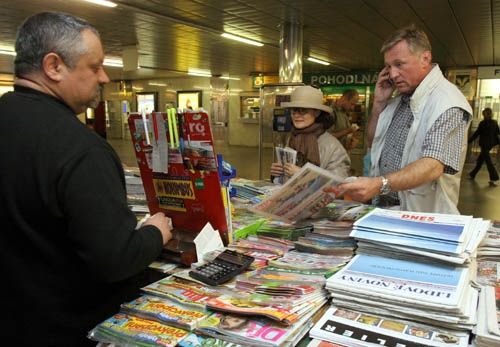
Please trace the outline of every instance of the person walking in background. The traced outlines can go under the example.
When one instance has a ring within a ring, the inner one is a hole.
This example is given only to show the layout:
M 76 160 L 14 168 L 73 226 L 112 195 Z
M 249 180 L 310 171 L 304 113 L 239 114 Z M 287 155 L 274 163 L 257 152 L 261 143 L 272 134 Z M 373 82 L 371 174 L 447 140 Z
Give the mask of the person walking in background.
M 98 104 L 102 86 L 110 81 L 103 68 L 104 53 L 97 30 L 84 20 L 64 13 L 43 12 L 27 18 L 19 29 L 16 40 L 15 77 L 14 91 L 0 97 L 0 145 L 1 151 L 0 172 L 0 217 L 2 224 L 0 235 L 0 262 L 2 279 L 3 317 L 0 332 L 1 340 L 20 346 L 96 346 L 87 336 L 89 330 L 119 310 L 120 304 L 133 298 L 147 279 L 142 273 L 160 254 L 164 244 L 172 237 L 168 220 L 161 212 L 154 215 L 137 228 L 137 220 L 127 203 L 123 168 L 115 151 L 105 140 L 78 120 L 77 115 Z
M 349 113 L 353 111 L 359 99 L 359 93 L 354 89 L 349 89 L 344 91 L 341 97 L 337 100 L 333 106 L 333 112 L 335 123 L 328 131 L 339 140 L 348 152 L 357 146 L 359 140 L 354 136 L 360 127 L 356 124 L 351 124 Z
M 349 175 L 350 165 L 350 160 L 348 154 L 339 141 L 339 140 L 326 131 L 333 123 L 333 118 L 331 114 L 332 109 L 328 106 L 323 104 L 323 94 L 320 90 L 310 86 L 298 86 L 291 94 L 291 101 L 281 103 L 283 107 L 291 109 L 291 113 L 293 128 L 287 142 L 288 146 L 297 151 L 297 159 L 296 164 L 288 163 L 284 165 L 277 162 L 271 164 L 271 177 L 282 177 L 283 175 L 287 178 L 299 171 L 302 166 L 309 162 L 331 172 L 338 177 L 345 178 Z
M 469 177 L 473 180 L 485 161 L 489 175 L 489 186 L 497 186 L 495 182 L 498 181 L 499 177 L 495 167 L 491 159 L 489 152 L 495 146 L 499 144 L 499 140 L 500 132 L 498 124 L 496 120 L 492 119 L 492 108 L 485 108 L 482 113 L 484 119 L 479 123 L 478 127 L 469 140 L 469 143 L 473 142 L 475 139 L 479 137 L 480 154 L 478 156 L 475 168 L 469 173 Z

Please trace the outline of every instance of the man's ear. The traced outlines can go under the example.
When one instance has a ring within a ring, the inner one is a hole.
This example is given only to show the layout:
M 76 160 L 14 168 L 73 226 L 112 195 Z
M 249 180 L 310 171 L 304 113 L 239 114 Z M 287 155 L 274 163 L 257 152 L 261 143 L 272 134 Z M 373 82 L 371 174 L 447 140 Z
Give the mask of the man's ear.
M 430 65 L 432 61 L 432 55 L 431 51 L 423 51 L 421 55 L 421 61 L 426 65 Z
M 58 54 L 53 52 L 51 52 L 44 56 L 42 63 L 42 67 L 45 74 L 48 78 L 54 81 L 58 82 L 62 80 L 63 76 L 62 74 L 65 68 L 64 62 Z

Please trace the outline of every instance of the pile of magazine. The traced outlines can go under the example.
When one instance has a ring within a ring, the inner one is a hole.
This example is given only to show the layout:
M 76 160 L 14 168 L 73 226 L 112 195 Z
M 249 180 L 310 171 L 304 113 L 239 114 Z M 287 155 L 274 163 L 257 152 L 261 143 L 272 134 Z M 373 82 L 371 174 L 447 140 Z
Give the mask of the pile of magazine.
M 135 171 L 130 168 L 124 168 L 127 197 L 128 204 L 131 209 L 139 218 L 144 216 L 145 214 L 149 213 L 149 209 L 147 203 L 146 195 L 144 189 L 142 180 L 140 176 Z
M 311 223 L 288 223 L 281 221 L 275 220 L 271 220 L 262 224 L 257 231 L 257 235 L 262 236 L 266 236 L 280 239 L 284 239 L 296 241 L 300 237 L 304 236 L 308 232 L 312 231 L 313 227 Z
M 358 253 L 381 255 L 389 257 L 409 258 L 424 261 L 430 259 L 455 264 L 462 264 L 469 262 L 471 258 L 475 258 L 477 248 L 486 233 L 490 223 L 480 218 L 474 218 L 470 216 L 430 213 L 423 213 L 388 210 L 377 208 L 367 214 L 355 222 L 351 236 L 358 240 Z

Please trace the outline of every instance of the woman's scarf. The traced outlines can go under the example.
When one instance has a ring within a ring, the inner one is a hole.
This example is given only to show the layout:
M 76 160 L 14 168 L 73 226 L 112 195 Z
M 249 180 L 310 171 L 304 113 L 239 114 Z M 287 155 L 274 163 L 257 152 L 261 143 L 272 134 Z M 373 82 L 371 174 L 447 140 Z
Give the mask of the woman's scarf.
M 325 131 L 324 127 L 322 123 L 314 123 L 308 127 L 303 129 L 299 129 L 293 128 L 291 133 L 291 137 L 289 141 L 289 146 L 294 149 L 298 152 L 298 160 L 301 153 L 305 158 L 304 163 L 297 163 L 300 167 L 307 162 L 320 166 L 320 159 L 318 141 L 317 142 L 318 137 L 322 135 Z

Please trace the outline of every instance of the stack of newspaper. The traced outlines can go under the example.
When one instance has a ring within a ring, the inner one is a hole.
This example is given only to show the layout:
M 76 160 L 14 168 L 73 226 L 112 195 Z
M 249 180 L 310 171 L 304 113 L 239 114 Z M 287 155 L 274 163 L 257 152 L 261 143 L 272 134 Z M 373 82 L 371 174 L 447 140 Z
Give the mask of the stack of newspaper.
M 475 257 L 476 251 L 488 228 L 490 222 L 469 216 L 431 213 L 423 213 L 388 210 L 377 208 L 367 214 L 355 222 L 351 236 L 358 240 L 358 253 L 374 254 L 392 257 L 398 257 L 406 259 L 410 256 L 414 259 L 424 260 L 430 258 L 444 262 L 455 264 L 462 264 L 470 261 L 471 257 Z
M 435 326 L 440 326 L 453 329 L 471 329 L 476 321 L 476 312 L 478 296 L 478 290 L 471 285 L 472 270 L 467 267 L 460 267 L 444 264 L 387 258 L 379 256 L 361 254 L 356 256 L 346 266 L 327 280 L 326 288 L 331 291 L 333 304 L 345 308 L 417 321 Z
M 495 287 L 491 286 L 483 286 L 480 295 L 478 310 L 478 320 L 476 328 L 474 332 L 476 336 L 475 341 L 475 345 L 478 347 L 493 347 L 500 346 L 500 286 Z
M 500 220 L 493 220 L 487 231 L 486 235 L 480 244 L 478 250 L 477 255 L 480 260 L 484 259 L 485 260 L 495 261 L 500 262 Z
M 437 328 L 429 325 L 402 320 L 399 320 L 372 313 L 369 314 L 354 310 L 339 308 L 335 306 L 331 306 L 310 331 L 310 336 L 316 339 L 336 343 L 340 343 L 346 346 L 372 346 L 376 345 L 409 347 L 420 346 L 434 346 L 438 347 L 453 346 L 457 346 L 464 347 L 468 346 L 469 334 L 464 332 L 447 329 Z

